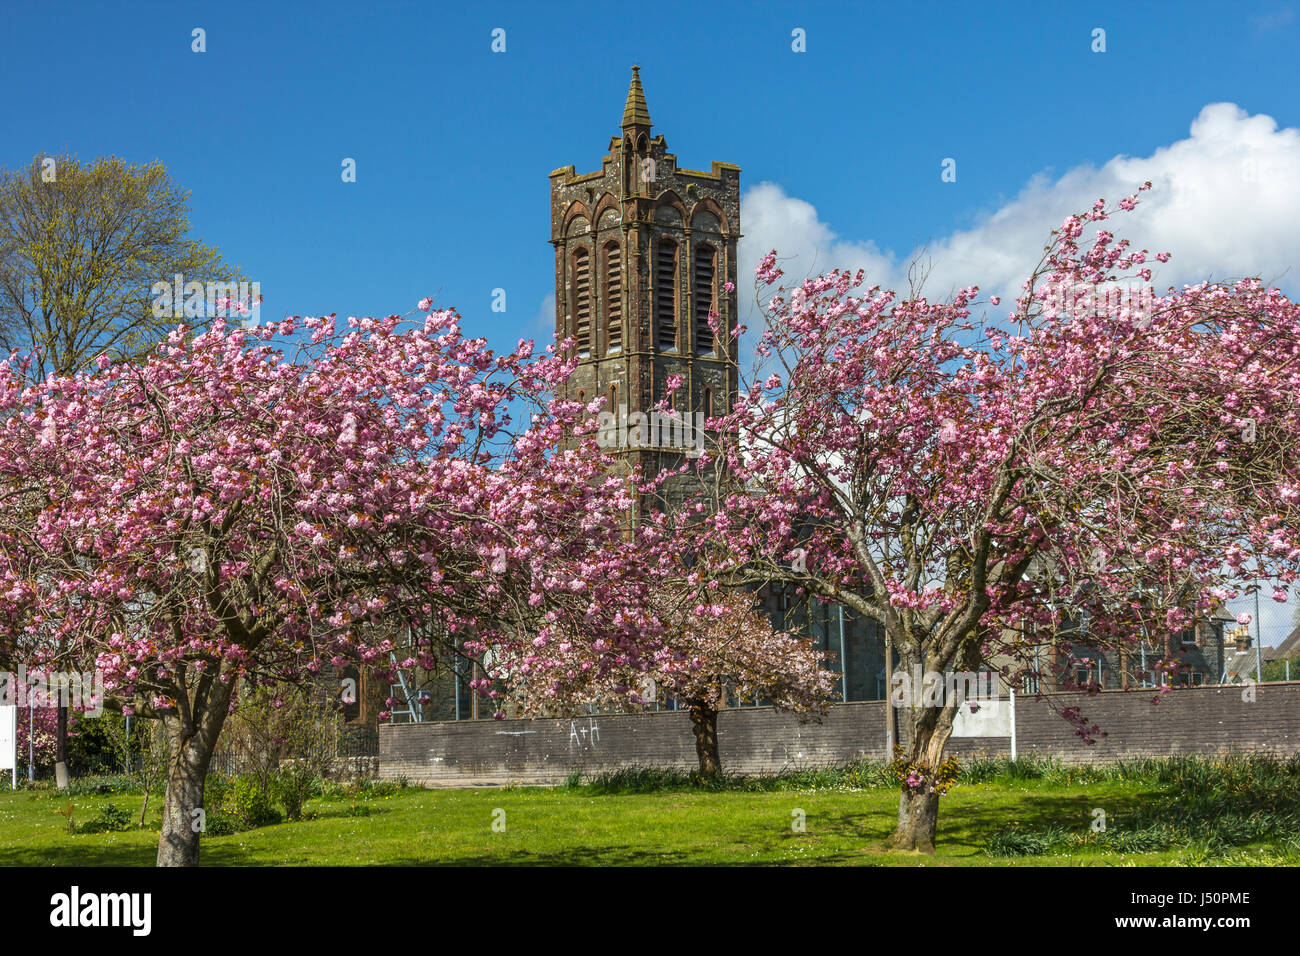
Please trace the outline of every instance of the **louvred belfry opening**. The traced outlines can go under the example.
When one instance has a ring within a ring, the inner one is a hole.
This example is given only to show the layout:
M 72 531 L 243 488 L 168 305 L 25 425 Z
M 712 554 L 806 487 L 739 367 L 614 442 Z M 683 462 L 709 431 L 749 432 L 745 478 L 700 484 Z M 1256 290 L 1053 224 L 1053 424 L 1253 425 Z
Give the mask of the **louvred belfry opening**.
M 656 274 L 656 291 L 657 343 L 660 350 L 676 348 L 676 314 L 677 245 L 670 240 L 661 240 L 658 247 Z
M 697 249 L 694 280 L 695 312 L 695 332 L 697 349 L 702 352 L 711 352 L 714 348 L 714 335 L 709 323 L 709 314 L 714 308 L 714 298 L 715 252 L 710 246 L 703 246 Z
M 606 286 L 604 295 L 606 318 L 606 333 L 607 351 L 619 351 L 622 347 L 622 277 L 621 254 L 618 244 L 612 241 L 605 248 L 605 266 Z
M 579 355 L 586 355 L 590 353 L 591 325 L 591 310 L 589 256 L 585 250 L 579 250 L 574 257 L 574 302 L 573 311 L 575 319 L 575 334 Z

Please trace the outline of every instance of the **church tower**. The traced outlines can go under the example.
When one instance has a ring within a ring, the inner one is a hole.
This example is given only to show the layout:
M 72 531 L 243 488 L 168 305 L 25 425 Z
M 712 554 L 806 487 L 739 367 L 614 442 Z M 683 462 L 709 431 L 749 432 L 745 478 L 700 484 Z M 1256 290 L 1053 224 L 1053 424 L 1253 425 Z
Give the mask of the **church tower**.
M 619 135 L 612 138 L 599 170 L 577 176 L 572 165 L 551 172 L 551 242 L 555 251 L 557 332 L 576 341 L 580 364 L 568 384 L 568 398 L 589 402 L 604 396 L 607 410 L 632 426 L 621 432 L 616 454 L 629 464 L 639 462 L 646 478 L 680 465 L 694 437 L 688 433 L 636 432 L 636 426 L 665 396 L 667 379 L 681 376 L 671 407 L 690 424 L 730 411 L 737 388 L 735 327 L 737 319 L 737 242 L 740 237 L 739 166 L 713 161 L 708 172 L 679 167 L 662 134 L 651 137 L 652 125 L 637 66 L 633 66 Z M 709 327 L 709 312 L 719 313 L 717 334 Z

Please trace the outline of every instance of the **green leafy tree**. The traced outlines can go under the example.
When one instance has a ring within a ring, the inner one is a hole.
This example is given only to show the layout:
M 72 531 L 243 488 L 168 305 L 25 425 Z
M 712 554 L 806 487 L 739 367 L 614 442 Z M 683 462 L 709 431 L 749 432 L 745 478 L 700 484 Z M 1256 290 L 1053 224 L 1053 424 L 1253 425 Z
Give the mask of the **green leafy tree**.
M 132 722 L 117 713 L 106 713 L 97 720 L 120 762 L 143 795 L 143 801 L 137 825 L 144 828 L 151 795 L 160 789 L 166 778 L 168 752 L 166 739 L 160 721 L 153 719 L 137 719 Z
M 117 157 L 103 157 L 84 165 L 71 155 L 37 157 L 24 169 L 0 171 L 0 356 L 17 351 L 30 358 L 26 374 L 34 381 L 86 371 L 100 354 L 133 360 L 149 350 L 178 323 L 171 310 L 155 316 L 153 287 L 157 282 L 171 285 L 177 273 L 187 281 L 230 283 L 237 272 L 224 264 L 217 250 L 189 237 L 188 193 L 171 180 L 162 164 L 133 165 Z M 55 772 L 59 787 L 68 785 L 68 708 L 58 707 Z
M 253 780 L 259 790 L 280 802 L 289 821 L 301 819 L 305 802 L 319 793 L 323 782 L 332 772 L 337 761 L 340 716 L 338 704 L 322 694 L 320 685 L 307 688 L 286 684 L 269 686 L 245 686 L 240 688 L 220 750 L 222 763 L 228 770 Z
M 28 376 L 42 380 L 49 374 L 70 375 L 89 367 L 100 354 L 133 357 L 147 351 L 178 322 L 172 313 L 155 316 L 153 286 L 181 274 L 186 281 L 232 281 L 236 271 L 224 264 L 217 250 L 189 237 L 189 193 L 179 188 L 160 163 L 134 165 L 112 156 L 84 164 L 72 156 L 36 157 L 26 169 L 0 170 L 0 349 L 34 354 Z

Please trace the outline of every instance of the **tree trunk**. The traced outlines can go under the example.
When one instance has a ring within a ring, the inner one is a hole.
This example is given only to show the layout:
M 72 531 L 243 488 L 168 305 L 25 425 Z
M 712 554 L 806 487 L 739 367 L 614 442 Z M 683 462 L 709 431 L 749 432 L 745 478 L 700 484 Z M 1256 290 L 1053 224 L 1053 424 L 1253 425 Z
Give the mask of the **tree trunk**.
M 889 844 L 892 848 L 929 853 L 933 853 L 940 796 L 926 790 L 913 790 L 905 786 L 900 797 L 897 828 L 889 839 Z
M 205 753 L 201 742 L 196 735 L 184 738 L 180 730 L 168 726 L 168 735 L 172 743 L 172 752 L 169 757 L 168 772 L 157 861 L 159 867 L 198 866 L 200 833 L 203 827 L 202 816 L 193 811 L 203 809 L 203 798 L 206 775 L 211 753 Z M 174 719 L 166 718 L 168 724 Z
M 951 735 L 956 711 L 956 701 L 950 701 L 941 706 L 926 706 L 914 704 L 908 711 L 908 743 L 903 756 L 916 766 L 925 780 L 916 789 L 904 782 L 901 787 L 898 823 L 887 844 L 890 848 L 928 853 L 934 852 L 940 796 L 932 790 L 938 769 L 943 762 L 946 744 Z
M 67 761 L 68 717 L 68 707 L 61 704 L 57 707 L 56 724 L 56 748 L 55 775 L 56 787 L 61 790 L 68 789 L 70 785 L 70 776 Z
M 704 704 L 691 704 L 690 715 L 694 732 L 700 772 L 704 777 L 715 776 L 721 772 L 721 763 L 719 753 L 717 733 L 717 710 Z
M 206 823 L 204 792 L 207 773 L 219 734 L 227 715 L 232 687 L 218 680 L 213 682 L 208 694 L 194 694 L 196 700 L 205 700 L 203 706 L 197 705 L 191 720 L 186 720 L 176 711 L 162 716 L 169 749 L 166 786 L 157 861 L 159 867 L 198 866 L 200 837 Z

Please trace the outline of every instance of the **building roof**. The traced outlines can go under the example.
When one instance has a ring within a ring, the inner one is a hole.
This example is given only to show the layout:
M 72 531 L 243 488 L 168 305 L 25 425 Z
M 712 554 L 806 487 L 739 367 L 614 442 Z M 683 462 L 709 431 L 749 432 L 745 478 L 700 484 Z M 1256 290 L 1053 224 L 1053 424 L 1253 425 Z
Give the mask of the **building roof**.
M 639 77 L 639 66 L 635 65 L 631 67 L 633 74 L 627 96 L 621 127 L 641 125 L 647 127 L 652 125 L 646 101 Z
M 1292 659 L 1300 656 L 1300 626 L 1298 626 L 1276 647 L 1262 649 L 1264 661 Z
M 1226 666 L 1226 683 L 1237 683 L 1248 677 L 1259 677 L 1256 673 L 1256 654 L 1252 651 L 1236 651 L 1229 657 Z

